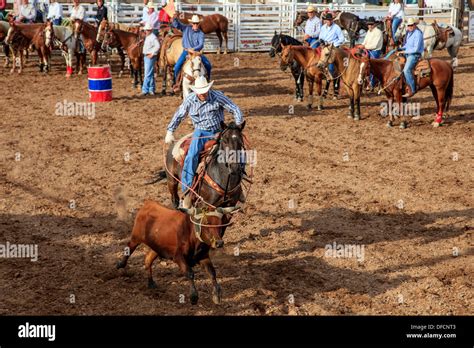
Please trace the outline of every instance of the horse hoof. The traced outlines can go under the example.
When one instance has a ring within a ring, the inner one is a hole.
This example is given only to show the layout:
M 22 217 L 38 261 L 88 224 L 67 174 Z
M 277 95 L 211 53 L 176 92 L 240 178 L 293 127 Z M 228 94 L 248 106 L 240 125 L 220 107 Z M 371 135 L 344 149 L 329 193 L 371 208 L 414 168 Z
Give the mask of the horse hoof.
M 406 129 L 407 128 L 407 124 L 405 122 L 401 122 L 399 126 L 400 129 Z
M 118 77 L 121 78 L 123 74 L 122 70 L 120 73 L 119 71 Z
M 190 301 L 192 305 L 196 305 L 198 301 L 198 294 L 196 293 L 192 293 L 190 296 Z
M 348 119 L 353 119 L 354 117 L 354 116 L 350 114 L 348 115 L 347 116 Z
M 212 297 L 213 302 L 216 304 L 220 304 L 221 302 L 221 288 L 219 284 L 216 291 L 216 289 L 214 289 Z
M 148 282 L 148 289 L 156 289 L 157 287 L 156 281 L 155 283 L 154 280 L 150 279 L 149 279 Z
M 163 97 L 166 96 L 166 91 L 163 91 L 159 94 Z
M 360 120 L 360 116 L 359 115 L 355 115 L 353 119 L 355 120 L 353 121 L 359 121 Z
M 388 129 L 389 128 L 392 128 L 393 126 L 392 122 L 390 121 L 388 121 L 386 125 Z
M 121 260 L 122 261 L 118 261 L 116 264 L 116 268 L 118 269 L 123 268 L 126 266 L 126 262 L 125 262 Z
M 323 110 L 323 106 L 319 105 L 318 105 L 317 109 L 318 111 L 322 111 Z
M 312 105 L 308 104 L 307 107 L 308 110 L 311 110 L 312 109 Z
M 433 127 L 436 128 L 437 128 L 443 125 L 443 124 L 442 122 L 434 121 L 432 124 Z

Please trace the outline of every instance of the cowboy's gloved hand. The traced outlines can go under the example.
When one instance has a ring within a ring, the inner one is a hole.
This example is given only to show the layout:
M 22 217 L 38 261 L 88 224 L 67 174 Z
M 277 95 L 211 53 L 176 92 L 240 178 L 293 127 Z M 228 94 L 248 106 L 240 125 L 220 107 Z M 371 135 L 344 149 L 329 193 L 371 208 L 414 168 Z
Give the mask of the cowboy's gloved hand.
M 166 144 L 169 144 L 175 141 L 175 139 L 173 135 L 173 132 L 172 132 L 168 130 L 166 134 L 165 141 Z

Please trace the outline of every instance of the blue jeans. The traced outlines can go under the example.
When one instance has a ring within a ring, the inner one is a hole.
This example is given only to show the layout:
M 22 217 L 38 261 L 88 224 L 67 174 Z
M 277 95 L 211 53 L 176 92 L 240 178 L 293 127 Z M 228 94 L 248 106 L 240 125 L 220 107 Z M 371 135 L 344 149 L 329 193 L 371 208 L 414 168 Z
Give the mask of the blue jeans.
M 312 48 L 316 48 L 320 46 L 319 38 L 309 38 L 305 40 L 309 45 Z
M 334 78 L 335 76 L 336 71 L 335 69 L 335 65 L 336 64 L 332 63 L 328 65 L 329 72 L 330 72 L 332 77 Z
M 379 58 L 381 55 L 381 51 L 379 50 L 368 50 L 369 56 L 369 58 L 374 59 Z M 370 78 L 369 76 L 370 82 L 370 87 L 372 87 L 372 89 L 375 85 L 375 79 L 373 75 L 374 74 L 370 74 Z
M 181 178 L 182 182 L 182 191 L 185 192 L 188 188 L 192 187 L 194 177 L 197 167 L 199 163 L 199 153 L 204 149 L 204 144 L 214 136 L 218 131 L 207 131 L 198 129 L 194 129 L 193 136 L 188 152 L 184 161 Z M 200 138 L 205 137 L 207 138 Z
M 57 18 L 59 19 L 54 19 L 52 20 L 53 24 L 53 25 L 60 26 L 62 22 L 62 18 Z
M 402 18 L 396 17 L 394 17 L 392 21 L 392 36 L 395 42 L 395 36 L 396 32 L 402 21 Z
M 155 92 L 155 79 L 154 75 L 155 69 L 155 65 L 157 58 L 157 56 L 153 56 L 153 58 L 149 58 L 145 56 L 144 59 L 144 79 L 142 87 L 142 93 L 146 93 Z
M 415 88 L 415 84 L 414 77 L 412 73 L 412 69 L 414 68 L 416 64 L 419 60 L 422 54 L 416 53 L 413 54 L 407 54 L 406 59 L 406 61 L 403 72 L 407 83 L 410 87 L 412 92 L 414 93 L 416 92 Z
M 176 63 L 174 67 L 174 76 L 176 82 L 176 80 L 178 75 L 186 59 L 188 52 L 184 50 L 183 51 L 181 55 Z M 211 76 L 211 65 L 208 59 L 203 55 L 202 54 L 201 58 L 204 65 L 207 71 L 208 75 L 208 79 L 210 82 Z

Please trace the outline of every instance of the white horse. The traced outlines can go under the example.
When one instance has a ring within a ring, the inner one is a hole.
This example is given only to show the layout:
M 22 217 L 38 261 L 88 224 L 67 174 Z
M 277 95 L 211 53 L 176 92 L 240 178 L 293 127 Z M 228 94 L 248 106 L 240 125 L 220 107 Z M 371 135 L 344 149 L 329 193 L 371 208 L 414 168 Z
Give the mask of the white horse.
M 435 30 L 431 24 L 426 24 L 425 22 L 421 22 L 416 25 L 423 32 L 424 44 L 424 58 L 431 58 L 434 49 L 442 50 L 442 49 L 446 48 L 452 60 L 451 64 L 453 68 L 458 67 L 458 62 L 457 55 L 462 42 L 462 33 L 457 27 L 451 26 L 447 26 L 453 29 L 454 35 L 449 37 L 445 45 L 436 44 L 436 34 Z M 406 33 L 406 27 L 405 23 L 401 23 L 397 31 L 396 36 L 397 38 L 404 37 Z
M 73 69 L 73 58 L 76 51 L 76 41 L 73 37 L 73 31 L 70 27 L 66 26 L 54 26 L 54 35 L 56 40 L 55 45 L 60 48 L 65 59 L 67 68 L 65 77 L 70 77 L 72 73 Z M 78 66 L 81 62 L 79 61 L 80 57 L 76 56 Z
M 201 52 L 189 51 L 186 61 L 183 66 L 182 71 L 183 76 L 182 79 L 182 83 L 183 99 L 186 99 L 190 92 L 191 91 L 191 87 L 196 79 L 201 76 L 206 76 L 206 70 L 204 64 L 202 63 Z
M 5 56 L 5 61 L 4 66 L 6 69 L 9 65 L 10 61 L 10 50 L 8 45 L 6 42 L 6 37 L 8 34 L 10 27 L 9 23 L 5 21 L 0 21 L 0 37 L 1 43 L 3 47 Z

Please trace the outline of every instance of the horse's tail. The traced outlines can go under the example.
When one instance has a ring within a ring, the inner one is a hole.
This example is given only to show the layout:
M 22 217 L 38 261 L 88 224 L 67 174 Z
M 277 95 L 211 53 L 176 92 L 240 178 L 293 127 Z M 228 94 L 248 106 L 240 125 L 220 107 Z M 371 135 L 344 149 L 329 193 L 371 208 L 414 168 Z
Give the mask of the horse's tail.
M 449 108 L 452 100 L 454 89 L 454 73 L 452 69 L 451 70 L 451 76 L 446 90 L 444 106 L 444 112 L 449 111 Z
M 146 185 L 154 184 L 159 182 L 167 178 L 166 172 L 165 170 L 161 170 L 154 174 L 154 175 L 152 178 L 145 182 Z

